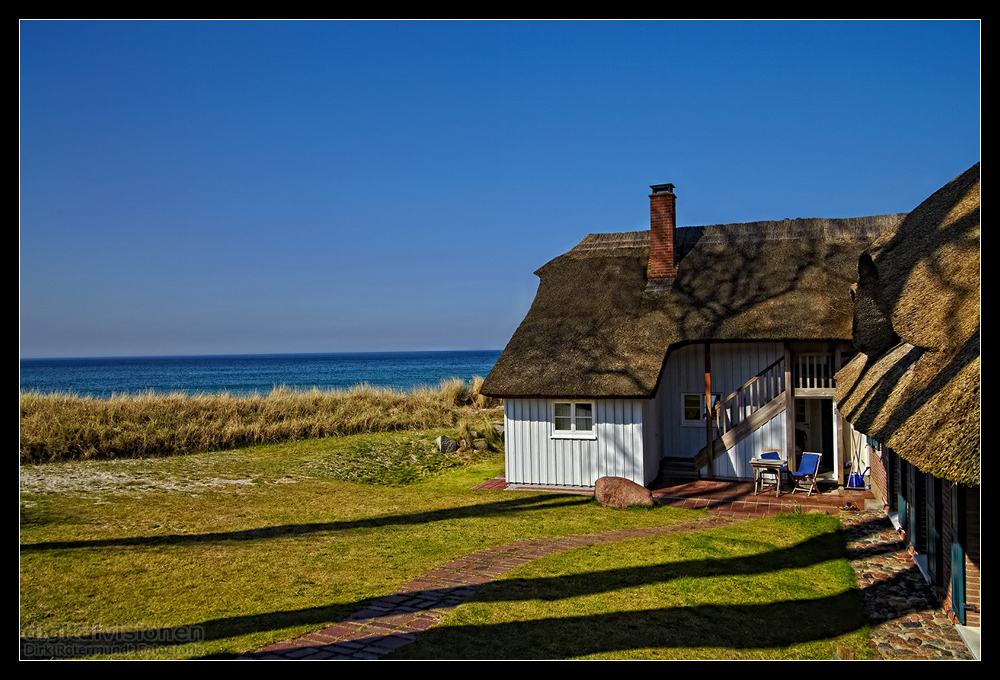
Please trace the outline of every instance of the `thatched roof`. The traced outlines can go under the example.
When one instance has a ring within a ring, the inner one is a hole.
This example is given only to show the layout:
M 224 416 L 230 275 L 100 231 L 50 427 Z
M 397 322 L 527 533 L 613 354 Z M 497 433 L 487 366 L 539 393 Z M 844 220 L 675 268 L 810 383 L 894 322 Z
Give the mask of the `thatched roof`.
M 978 163 L 923 202 L 892 231 L 882 236 L 860 256 L 858 282 L 855 292 L 855 342 L 861 353 L 837 374 L 837 400 L 840 410 L 855 428 L 884 443 L 922 471 L 961 484 L 976 485 L 980 479 L 980 171 Z
M 649 231 L 612 234 L 591 234 L 571 250 L 536 271 L 541 281 L 533 305 L 482 387 L 483 394 L 500 397 L 652 397 L 666 356 L 671 346 L 697 341 L 813 339 L 851 339 L 852 307 L 847 293 L 855 278 L 857 256 L 873 239 L 897 223 L 903 215 L 840 219 L 805 219 L 677 228 L 675 242 L 680 261 L 676 280 L 669 286 L 647 285 L 646 273 L 649 244 Z

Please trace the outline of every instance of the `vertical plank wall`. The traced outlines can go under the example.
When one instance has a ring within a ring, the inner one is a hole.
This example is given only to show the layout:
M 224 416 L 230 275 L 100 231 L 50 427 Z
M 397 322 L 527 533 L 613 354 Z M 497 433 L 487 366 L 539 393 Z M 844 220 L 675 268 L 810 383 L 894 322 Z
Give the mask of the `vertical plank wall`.
M 704 345 L 699 343 L 676 348 L 669 354 L 655 400 L 655 417 L 659 417 L 662 436 L 662 457 L 693 457 L 706 443 L 704 425 L 682 425 L 682 395 L 686 393 L 704 393 Z M 783 344 L 779 342 L 756 343 L 716 343 L 711 346 L 712 393 L 726 397 L 783 355 Z M 760 429 L 715 460 L 712 474 L 719 478 L 752 478 L 752 470 L 748 461 L 764 448 L 785 448 L 784 415 L 783 411 Z
M 528 485 L 592 487 L 600 476 L 621 476 L 641 484 L 648 483 L 656 473 L 655 468 L 650 472 L 643 456 L 643 400 L 594 400 L 595 408 L 594 426 L 597 435 L 595 439 L 564 439 L 552 437 L 552 399 L 504 399 L 505 423 L 506 478 L 508 483 Z
M 674 349 L 668 358 L 655 400 L 594 400 L 596 439 L 560 439 L 552 437 L 552 399 L 511 398 L 505 400 L 506 473 L 508 483 L 529 485 L 591 487 L 599 477 L 607 475 L 624 477 L 644 485 L 654 481 L 661 457 L 693 457 L 705 444 L 704 425 L 682 425 L 682 394 L 704 392 L 704 348 L 701 343 Z M 712 392 L 726 397 L 784 354 L 782 342 L 725 344 L 712 344 Z M 714 461 L 713 474 L 719 478 L 753 478 L 749 461 L 764 448 L 785 449 L 785 416 L 783 412 Z

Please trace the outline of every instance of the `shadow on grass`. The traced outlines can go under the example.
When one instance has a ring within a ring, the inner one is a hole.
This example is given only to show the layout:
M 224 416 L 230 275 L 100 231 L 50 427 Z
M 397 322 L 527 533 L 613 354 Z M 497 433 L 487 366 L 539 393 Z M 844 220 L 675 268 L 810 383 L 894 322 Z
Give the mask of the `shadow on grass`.
M 426 512 L 351 520 L 303 524 L 292 524 L 233 531 L 196 534 L 177 534 L 74 541 L 58 541 L 20 544 L 22 552 L 85 548 L 180 545 L 210 542 L 258 540 L 363 528 L 378 528 L 392 526 L 415 525 L 462 518 L 477 518 L 508 514 L 512 512 L 569 507 L 588 504 L 592 499 L 582 497 L 570 499 L 564 496 L 533 496 Z
M 466 626 L 439 626 L 422 633 L 417 645 L 404 650 L 401 656 L 407 658 L 489 659 L 560 659 L 644 649 L 682 649 L 719 648 L 737 650 L 783 648 L 793 645 L 826 640 L 862 629 L 865 624 L 857 592 L 847 591 L 828 597 L 750 605 L 699 605 Z
M 599 654 L 626 653 L 631 650 L 720 648 L 736 650 L 768 649 L 826 640 L 862 629 L 866 624 L 860 592 L 851 590 L 820 598 L 788 599 L 787 585 L 773 596 L 786 598 L 773 602 L 740 604 L 700 604 L 572 616 L 546 617 L 523 621 L 439 626 L 420 634 L 415 646 L 405 648 L 395 658 L 506 659 L 561 659 Z M 665 584 L 675 580 L 733 576 L 754 577 L 785 570 L 801 569 L 844 557 L 844 542 L 839 532 L 814 536 L 791 547 L 759 554 L 718 559 L 701 559 L 537 579 L 509 579 L 486 584 L 475 595 L 476 605 L 537 600 L 539 614 L 546 614 L 543 603 L 604 594 Z M 697 599 L 697 586 L 683 585 L 678 597 Z M 815 592 L 811 584 L 803 583 L 803 593 Z M 759 592 L 761 599 L 768 600 L 768 592 Z
M 850 590 L 826 597 L 746 605 L 700 605 L 486 624 L 437 626 L 420 634 L 414 645 L 406 646 L 389 659 L 560 659 L 652 649 L 673 650 L 723 649 L 732 650 L 783 650 L 790 646 L 825 641 L 891 620 L 936 608 L 934 598 L 904 594 L 929 591 L 916 566 L 861 590 Z M 490 601 L 489 591 L 477 594 L 477 602 Z
M 782 646 L 804 641 L 827 639 L 864 626 L 861 601 L 857 590 L 834 596 L 812 600 L 792 600 L 762 605 L 702 605 L 500 624 L 440 627 L 421 633 L 418 649 L 427 649 L 441 658 L 562 658 L 616 650 L 656 647 L 720 646 L 732 648 Z M 466 591 L 481 603 L 536 600 L 552 601 L 670 582 L 674 579 L 732 575 L 752 576 L 780 570 L 801 568 L 844 557 L 844 544 L 839 531 L 811 537 L 791 547 L 743 557 L 691 560 L 543 578 L 498 580 Z M 193 635 L 204 641 L 310 624 L 322 626 L 339 621 L 373 603 L 369 600 L 330 606 L 210 620 L 190 626 L 69 638 L 53 637 L 22 639 L 22 657 L 29 658 L 29 653 L 50 657 L 60 648 L 74 652 L 70 656 L 133 652 L 137 637 L 148 641 L 148 646 L 167 646 L 189 641 Z M 455 596 L 453 587 L 412 592 L 412 600 L 424 602 L 428 610 Z
M 45 637 L 26 637 L 20 639 L 21 659 L 78 658 L 99 655 L 125 654 L 150 649 L 200 643 L 258 632 L 306 625 L 323 626 L 346 617 L 357 607 L 356 603 L 342 604 L 235 617 L 226 617 L 189 625 L 155 629 L 97 632 L 85 635 L 73 635 L 73 631 L 57 631 Z

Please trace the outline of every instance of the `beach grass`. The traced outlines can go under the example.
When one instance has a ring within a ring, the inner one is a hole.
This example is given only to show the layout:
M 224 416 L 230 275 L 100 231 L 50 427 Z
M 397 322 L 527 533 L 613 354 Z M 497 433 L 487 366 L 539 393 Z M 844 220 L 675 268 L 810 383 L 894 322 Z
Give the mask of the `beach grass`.
M 479 394 L 480 378 L 468 383 L 456 378 L 406 392 L 362 384 L 346 390 L 296 390 L 279 387 L 266 394 L 239 395 L 132 394 L 101 399 L 65 394 L 20 393 L 20 463 L 33 464 L 67 460 L 164 456 L 233 449 L 248 446 L 363 433 L 453 427 L 462 419 L 485 410 L 495 419 L 503 420 L 499 402 Z

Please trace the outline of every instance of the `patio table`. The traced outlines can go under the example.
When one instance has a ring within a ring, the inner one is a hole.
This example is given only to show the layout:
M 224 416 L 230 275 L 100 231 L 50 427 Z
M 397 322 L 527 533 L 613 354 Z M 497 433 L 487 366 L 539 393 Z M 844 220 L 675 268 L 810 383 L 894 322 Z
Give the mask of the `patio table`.
M 759 495 L 764 485 L 763 476 L 765 473 L 770 472 L 774 474 L 776 478 L 775 488 L 776 490 L 776 497 L 780 497 L 781 485 L 781 476 L 785 461 L 772 459 L 753 458 L 750 462 L 753 469 L 755 495 Z

